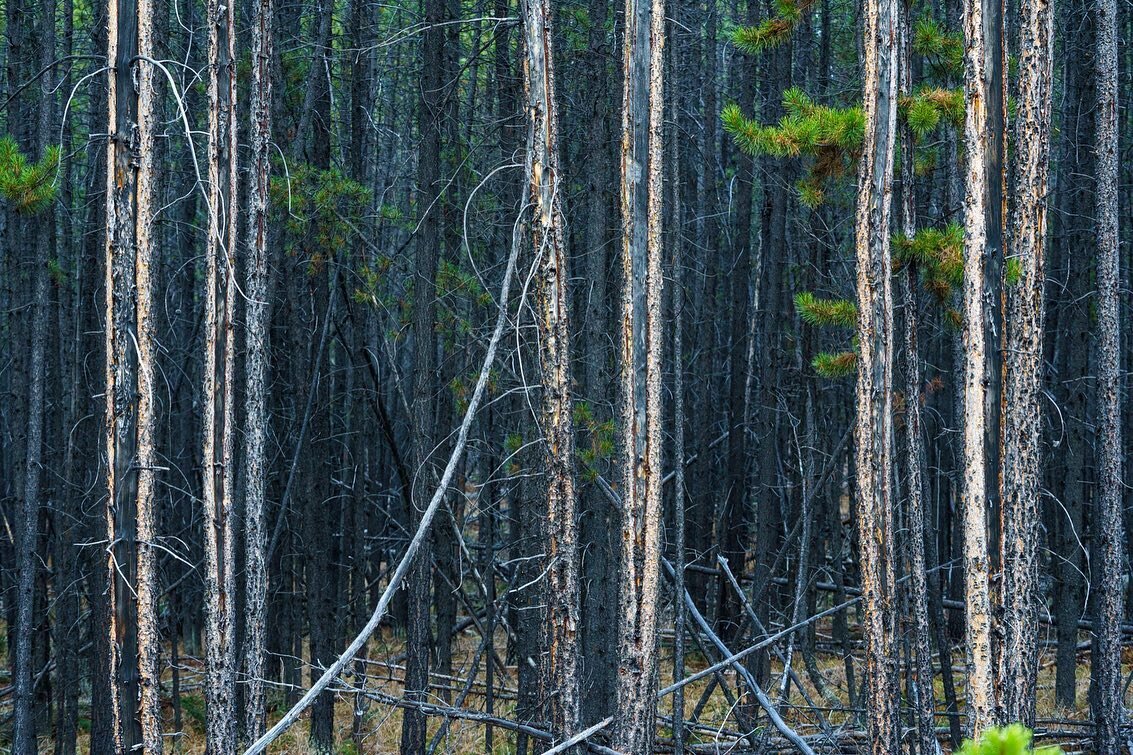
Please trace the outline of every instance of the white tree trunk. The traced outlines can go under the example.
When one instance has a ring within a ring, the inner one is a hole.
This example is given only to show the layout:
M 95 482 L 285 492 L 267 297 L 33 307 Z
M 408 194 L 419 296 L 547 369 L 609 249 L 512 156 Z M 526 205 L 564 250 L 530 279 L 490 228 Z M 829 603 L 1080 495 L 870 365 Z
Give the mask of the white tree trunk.
M 1034 725 L 1037 664 L 1037 587 L 1040 531 L 1039 527 L 1042 339 L 1044 320 L 1044 255 L 1051 118 L 1053 7 L 1049 0 L 1036 0 L 1020 5 L 1020 50 L 1014 205 L 1012 218 L 1011 257 L 1020 267 L 1019 281 L 1007 285 L 1005 404 L 1004 464 L 1001 539 L 1001 561 L 1004 568 L 1003 601 L 1002 702 L 1005 720 Z
M 967 156 L 965 167 L 964 232 L 964 261 L 962 302 L 964 363 L 963 368 L 963 447 L 962 518 L 967 636 L 969 726 L 974 737 L 994 723 L 993 668 L 987 522 L 987 490 L 985 448 L 987 389 L 987 366 L 983 311 L 984 267 L 988 181 L 986 170 L 989 137 L 984 48 L 984 0 L 963 0 L 965 95 L 964 145 Z
M 543 395 L 542 416 L 547 483 L 547 535 L 546 552 L 547 590 L 546 693 L 551 731 L 557 741 L 566 741 L 578 734 L 581 728 L 580 665 L 580 581 L 574 462 L 574 428 L 572 410 L 565 223 L 562 206 L 564 194 L 560 176 L 552 26 L 553 12 L 549 0 L 525 0 L 522 4 L 526 45 L 526 87 L 529 124 L 526 176 L 532 210 L 531 231 L 533 249 L 537 259 L 538 326 Z

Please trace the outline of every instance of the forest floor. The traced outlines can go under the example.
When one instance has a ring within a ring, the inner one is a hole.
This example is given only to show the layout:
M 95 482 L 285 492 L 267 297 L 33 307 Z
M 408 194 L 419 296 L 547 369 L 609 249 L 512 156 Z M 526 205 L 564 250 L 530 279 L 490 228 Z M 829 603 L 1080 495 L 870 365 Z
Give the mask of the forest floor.
M 808 697 L 819 706 L 845 752 L 857 751 L 861 742 L 853 724 L 854 711 L 850 710 L 843 662 L 833 651 L 829 625 L 818 627 L 816 665 L 825 680 L 826 697 L 816 688 L 798 652 L 793 665 Z M 716 686 L 704 703 L 689 742 L 704 746 L 703 752 L 751 752 L 753 742 L 764 751 L 776 751 L 776 739 L 764 715 L 755 720 L 756 735 L 747 737 L 744 747 L 732 747 L 741 737 L 733 714 L 734 702 Z M 1054 702 L 1054 663 L 1052 646 L 1041 657 L 1038 700 L 1039 730 L 1080 731 L 1080 736 L 1060 740 L 1068 753 L 1085 748 L 1089 676 L 1088 649 L 1079 650 L 1077 707 L 1072 710 L 1059 709 Z M 167 752 L 196 755 L 204 752 L 203 663 L 190 658 L 181 662 L 181 696 L 182 730 L 170 740 Z M 401 696 L 404 648 L 402 637 L 386 629 L 370 646 L 367 688 L 394 697 Z M 370 700 L 361 728 L 361 753 L 397 753 L 399 748 L 401 710 Z M 442 705 L 447 687 L 449 701 L 458 696 L 479 643 L 479 636 L 470 628 L 453 639 L 453 662 L 457 682 L 434 676 L 433 701 Z M 484 724 L 475 721 L 453 720 L 438 753 L 486 753 Z M 787 703 L 779 706 L 783 718 L 802 735 L 819 736 L 822 732 L 814 712 L 795 687 Z M 335 712 L 336 738 L 340 755 L 361 755 L 351 738 L 353 693 L 340 693 Z M 514 720 L 516 689 L 515 666 L 509 666 L 507 679 L 495 679 L 495 715 Z M 308 755 L 306 724 L 299 724 L 279 739 L 269 752 L 290 755 Z M 706 678 L 686 686 L 685 717 L 690 720 L 711 681 Z M 515 733 L 494 727 L 492 753 L 502 755 L 515 753 Z M 778 702 L 782 663 L 773 657 L 767 695 Z M 88 754 L 89 699 L 83 699 L 79 753 Z M 661 672 L 661 687 L 672 682 L 671 643 L 665 642 Z M 272 721 L 284 711 L 284 694 L 278 689 L 268 691 Z M 483 686 L 474 685 L 463 707 L 476 710 L 483 709 Z M 687 673 L 704 668 L 708 663 L 695 649 L 687 658 Z M 946 753 L 948 721 L 940 704 L 938 725 Z M 962 679 L 962 648 L 954 648 L 955 679 Z M 166 731 L 175 731 L 171 699 L 165 703 Z M 659 729 L 660 751 L 664 751 L 671 732 L 666 726 Z M 0 704 L 0 720 L 7 718 L 10 696 L 5 694 Z M 430 738 L 443 723 L 440 718 L 429 717 Z M 43 737 L 40 752 L 49 755 L 53 750 L 50 739 Z M 671 714 L 671 696 L 661 703 L 662 716 Z M 507 643 L 502 629 L 496 641 L 499 655 Z M 938 673 L 936 681 L 938 701 L 945 698 Z M 734 671 L 723 676 L 734 689 Z M 1127 650 L 1126 663 L 1133 666 L 1133 649 Z M 1 668 L 7 670 L 7 659 L 0 653 Z M 171 678 L 164 679 L 167 691 L 171 688 Z M 818 739 L 816 749 L 827 750 Z

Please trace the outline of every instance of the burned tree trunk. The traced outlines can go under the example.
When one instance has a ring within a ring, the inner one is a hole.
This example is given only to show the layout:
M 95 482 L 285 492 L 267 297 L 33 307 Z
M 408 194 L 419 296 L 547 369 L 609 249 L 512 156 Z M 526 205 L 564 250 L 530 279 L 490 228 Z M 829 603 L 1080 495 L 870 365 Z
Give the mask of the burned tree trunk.
M 154 78 L 157 73 L 152 61 L 152 8 L 149 0 L 111 0 L 108 21 L 108 55 L 113 67 L 109 76 L 109 131 L 107 160 L 106 275 L 106 395 L 107 511 L 109 575 L 111 692 L 114 707 L 113 740 L 117 753 L 141 750 L 148 755 L 162 751 L 160 699 L 159 638 L 156 584 L 156 398 L 154 296 L 149 280 L 155 257 L 152 243 L 154 159 Z
M 234 337 L 235 275 L 237 212 L 236 72 L 233 3 L 210 0 L 207 13 L 209 30 L 208 69 L 208 231 L 206 251 L 204 370 L 202 386 L 203 410 L 202 489 L 205 555 L 205 591 L 207 752 L 217 755 L 236 749 L 236 657 L 235 632 L 236 609 L 233 486 L 235 358 Z
M 623 445 L 622 562 L 619 596 L 619 659 L 617 675 L 617 703 L 613 734 L 614 748 L 624 752 L 651 752 L 655 728 L 658 644 L 657 633 L 662 511 L 661 360 L 663 344 L 661 320 L 662 282 L 663 59 L 665 27 L 664 0 L 626 0 L 621 171 L 623 306 L 621 324 L 622 441 Z
M 1120 262 L 1118 224 L 1119 206 L 1117 8 L 1115 0 L 1099 0 L 1096 15 L 1097 41 L 1097 114 L 1096 118 L 1097 190 L 1096 230 L 1097 244 L 1097 362 L 1098 418 L 1097 460 L 1098 474 L 1094 528 L 1097 590 L 1092 674 L 1095 687 L 1092 697 L 1094 710 L 1096 751 L 1102 755 L 1116 755 L 1128 747 L 1122 733 L 1124 698 L 1121 665 L 1121 623 L 1123 615 L 1123 568 L 1125 549 L 1123 510 L 1123 459 L 1120 370 L 1121 366 Z
M 861 582 L 863 597 L 868 723 L 871 753 L 878 755 L 899 751 L 898 697 L 895 634 L 895 584 L 892 471 L 893 433 L 892 410 L 894 331 L 890 239 L 890 222 L 896 129 L 899 48 L 897 44 L 898 7 L 896 0 L 866 0 L 864 7 L 864 141 L 859 173 L 855 234 L 859 349 L 856 392 L 855 461 Z
M 247 308 L 246 313 L 245 400 L 246 412 L 243 451 L 245 503 L 245 634 L 243 653 L 243 669 L 247 681 L 243 738 L 248 742 L 255 741 L 263 733 L 265 710 L 264 687 L 268 575 L 265 506 L 267 472 L 269 338 L 271 282 L 267 257 L 272 95 L 271 78 L 273 0 L 255 0 L 251 33 L 250 140 L 251 150 L 248 196 L 248 259 L 246 265 Z
M 1007 345 L 1005 420 L 1004 455 L 1003 495 L 1001 514 L 1001 557 L 1004 569 L 1002 674 L 1004 719 L 1034 726 L 1037 671 L 1037 640 L 1040 466 L 1042 337 L 1045 317 L 1044 285 L 1046 214 L 1051 116 L 1053 6 L 1046 0 L 1038 0 L 1020 5 L 1020 52 L 1015 191 L 1010 259 L 1018 266 L 1018 281 L 1008 283 L 1006 292 L 1007 314 L 1005 322 Z
M 525 0 L 522 5 L 525 32 L 527 105 L 529 122 L 526 174 L 533 217 L 531 221 L 532 245 L 537 260 L 539 349 L 543 392 L 542 409 L 547 495 L 546 527 L 547 629 L 544 692 L 548 703 L 551 732 L 557 741 L 568 739 L 578 733 L 581 721 L 581 702 L 579 682 L 580 577 L 574 465 L 574 425 L 572 416 L 570 352 L 565 224 L 562 208 L 564 192 L 559 161 L 552 22 L 553 14 L 549 0 Z

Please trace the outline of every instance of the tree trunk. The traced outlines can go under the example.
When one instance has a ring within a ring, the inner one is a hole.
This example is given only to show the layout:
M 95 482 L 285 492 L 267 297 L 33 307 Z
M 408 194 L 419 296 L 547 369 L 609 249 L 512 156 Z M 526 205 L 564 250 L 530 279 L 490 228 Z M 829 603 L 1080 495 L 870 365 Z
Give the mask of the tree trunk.
M 552 9 L 549 0 L 525 0 L 522 4 L 525 33 L 527 110 L 530 119 L 526 171 L 533 216 L 531 220 L 532 244 L 537 262 L 538 325 L 543 392 L 542 417 L 547 485 L 546 542 L 547 600 L 546 674 L 544 684 L 551 732 L 556 741 L 568 739 L 580 731 L 579 647 L 580 599 L 579 557 L 574 470 L 574 428 L 571 395 L 570 336 L 567 307 L 568 281 L 563 198 L 565 191 L 560 170 L 553 47 Z
M 624 60 L 624 87 L 621 168 L 623 306 L 621 328 L 623 480 L 622 493 L 622 574 L 619 595 L 619 659 L 616 709 L 613 733 L 614 748 L 624 752 L 651 753 L 655 729 L 658 645 L 657 633 L 662 511 L 661 359 L 663 344 L 661 316 L 662 282 L 663 71 L 665 34 L 664 0 L 627 0 Z
M 37 750 L 34 696 L 32 643 L 36 635 L 36 584 L 40 570 L 36 552 L 39 541 L 40 504 L 45 422 L 46 342 L 48 338 L 49 268 L 54 215 L 53 202 L 35 221 L 35 262 L 30 334 L 31 344 L 26 418 L 27 424 L 23 497 L 18 523 L 16 568 L 17 572 L 15 641 L 13 651 L 14 693 L 13 752 L 30 752 Z M 45 78 L 41 86 L 39 129 L 36 140 L 38 149 L 44 152 L 54 142 L 51 93 Z M 47 0 L 42 4 L 41 37 L 43 65 L 49 65 L 54 58 L 55 1 Z
M 268 226 L 268 195 L 270 168 L 272 97 L 270 68 L 272 56 L 274 0 L 254 0 L 251 33 L 250 140 L 251 149 L 248 196 L 248 256 L 245 273 L 247 289 L 245 379 L 245 420 L 243 481 L 245 490 L 245 633 L 243 663 L 246 681 L 243 738 L 245 742 L 255 741 L 265 730 L 265 701 L 264 690 L 268 573 L 266 558 L 265 500 L 268 470 L 267 462 L 269 346 L 272 282 L 267 260 Z
M 202 395 L 203 416 L 202 485 L 205 565 L 206 681 L 206 744 L 209 755 L 220 755 L 236 750 L 236 658 L 235 631 L 236 609 L 233 492 L 234 401 L 235 371 L 234 327 L 237 196 L 236 81 L 234 3 L 210 0 L 207 13 L 209 33 L 208 62 L 208 234 L 206 243 L 205 322 Z
M 964 214 L 964 260 L 962 306 L 963 328 L 963 423 L 962 482 L 963 550 L 967 631 L 969 725 L 973 738 L 995 722 L 987 520 L 987 488 L 985 442 L 988 373 L 984 317 L 984 258 L 987 241 L 987 205 L 989 189 L 986 169 L 989 149 L 989 105 L 985 74 L 985 6 L 990 0 L 963 0 L 963 24 L 965 39 L 965 102 L 964 145 L 966 152 Z
M 894 333 L 891 283 L 890 220 L 896 128 L 899 51 L 897 38 L 898 8 L 896 0 L 866 0 L 863 8 L 865 133 L 859 174 L 855 239 L 857 262 L 858 337 L 859 347 L 856 395 L 855 460 L 861 584 L 863 595 L 868 724 L 871 753 L 883 755 L 899 750 L 898 696 L 895 635 L 895 597 L 892 469 L 893 432 L 892 409 Z
M 434 478 L 427 463 L 432 452 L 436 420 L 436 402 L 434 389 L 436 337 L 434 321 L 440 222 L 440 208 L 436 206 L 440 184 L 441 136 L 444 96 L 443 72 L 445 31 L 440 25 L 444 15 L 444 0 L 426 0 L 421 52 L 423 65 L 420 84 L 419 119 L 420 144 L 418 149 L 417 206 L 422 214 L 417 235 L 414 290 L 413 335 L 413 450 L 417 478 L 409 520 L 409 532 L 415 531 L 426 501 L 419 500 Z M 433 558 L 432 535 L 427 535 L 409 573 L 406 675 L 406 696 L 412 700 L 425 700 L 427 696 L 430 643 L 430 579 Z M 404 755 L 415 755 L 426 747 L 425 716 L 419 709 L 408 708 L 403 711 L 401 750 Z
M 159 636 L 156 585 L 156 395 L 154 298 L 149 279 L 155 258 L 152 241 L 154 174 L 154 78 L 158 72 L 152 62 L 152 8 L 149 0 L 110 0 L 108 55 L 114 66 L 109 76 L 109 130 L 107 161 L 106 329 L 106 436 L 108 504 L 110 632 L 114 746 L 119 754 L 140 750 L 148 755 L 162 751 L 160 701 Z
M 929 627 L 925 542 L 924 438 L 921 415 L 921 358 L 919 344 L 919 302 L 916 294 L 919 284 L 916 267 L 910 264 L 901 276 L 901 285 L 905 358 L 905 455 L 908 529 L 906 541 L 909 584 L 908 591 L 912 612 L 914 719 L 916 724 L 918 748 L 921 755 L 934 755 L 939 749 L 935 728 L 935 698 Z M 907 239 L 916 232 L 915 140 L 912 130 L 906 127 L 902 132 L 901 153 L 901 232 Z M 900 9 L 900 90 L 904 96 L 911 92 L 911 6 L 903 2 Z
M 1121 730 L 1124 712 L 1123 682 L 1121 668 L 1121 625 L 1124 604 L 1122 580 L 1125 544 L 1123 514 L 1123 459 L 1120 370 L 1120 339 L 1121 331 L 1120 294 L 1119 213 L 1117 10 L 1115 0 L 1099 0 L 1096 12 L 1097 46 L 1097 167 L 1097 351 L 1098 431 L 1097 443 L 1097 492 L 1094 520 L 1095 549 L 1092 561 L 1097 565 L 1095 634 L 1092 671 L 1095 688 L 1092 701 L 1094 709 L 1096 750 L 1101 755 L 1118 755 L 1128 743 Z
M 1004 439 L 1004 491 L 1001 513 L 1001 558 L 1004 570 L 1003 599 L 1003 696 L 1004 720 L 1034 726 L 1038 638 L 1037 625 L 1038 599 L 1041 406 L 1043 344 L 1046 213 L 1051 117 L 1053 5 L 1046 0 L 1021 4 L 1018 112 L 1016 130 L 1016 167 L 1011 258 L 1019 267 L 1019 280 L 1007 285 L 1007 349 L 1005 427 L 1010 428 Z

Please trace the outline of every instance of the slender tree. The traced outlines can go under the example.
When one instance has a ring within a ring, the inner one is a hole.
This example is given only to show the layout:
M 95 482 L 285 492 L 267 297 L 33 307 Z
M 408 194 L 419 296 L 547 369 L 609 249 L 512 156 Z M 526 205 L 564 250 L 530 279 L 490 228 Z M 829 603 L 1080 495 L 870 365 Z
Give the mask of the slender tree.
M 416 479 L 409 514 L 410 531 L 416 528 L 423 504 L 419 499 L 433 479 L 428 466 L 434 443 L 437 411 L 435 391 L 436 333 L 434 324 L 436 309 L 438 250 L 440 243 L 440 208 L 436 207 L 440 186 L 441 146 L 444 92 L 445 29 L 440 25 L 444 17 L 444 0 L 427 0 L 424 6 L 426 28 L 422 35 L 421 51 L 423 64 L 421 73 L 418 124 L 421 139 L 417 170 L 417 206 L 420 214 L 414 274 L 413 329 L 414 345 L 412 395 L 414 424 L 412 438 Z M 420 701 L 426 699 L 431 641 L 430 622 L 430 586 L 433 554 L 432 535 L 427 534 L 409 574 L 406 676 L 407 698 Z M 423 751 L 426 744 L 425 716 L 418 708 L 407 708 L 403 714 L 401 748 L 403 755 L 411 755 Z
M 621 541 L 622 545 L 622 573 L 619 594 L 619 659 L 613 740 L 615 749 L 625 752 L 651 752 L 655 730 L 658 645 L 657 631 L 661 544 L 662 439 L 661 434 L 662 273 L 663 79 L 665 31 L 665 8 L 663 0 L 627 0 L 624 52 L 621 176 L 622 242 L 621 408 L 623 468 Z
M 27 428 L 22 505 L 18 519 L 15 644 L 13 648 L 14 698 L 12 744 L 14 752 L 32 752 L 36 750 L 36 725 L 33 708 L 34 695 L 32 644 L 36 634 L 35 607 L 39 565 L 36 553 L 39 537 L 45 415 L 46 361 L 46 342 L 48 338 L 49 290 L 52 232 L 55 221 L 51 194 L 47 194 L 44 203 L 21 207 L 17 206 L 17 211 L 43 210 L 35 220 L 35 260 L 30 337 L 29 377 L 27 399 Z M 55 178 L 52 163 L 58 163 L 58 153 L 49 153 L 55 138 L 52 99 L 49 92 L 41 92 L 40 111 L 36 144 L 45 156 L 41 180 Z M 50 66 L 55 54 L 55 1 L 47 0 L 41 6 L 41 64 Z M 12 175 L 9 180 L 18 185 L 27 182 L 27 177 Z M 15 165 L 4 165 L 4 171 L 13 174 Z
M 247 300 L 245 330 L 245 427 L 243 449 L 244 517 L 245 527 L 245 623 L 243 655 L 243 668 L 246 681 L 243 739 L 254 742 L 264 731 L 264 688 L 268 570 L 266 556 L 265 499 L 268 471 L 267 464 L 269 339 L 272 288 L 267 253 L 269 231 L 268 200 L 271 143 L 273 27 L 274 0 L 255 0 L 251 27 L 250 156 L 248 199 L 248 252 L 245 270 Z
M 567 265 L 562 176 L 560 171 L 551 3 L 547 0 L 524 0 L 522 7 L 525 34 L 527 107 L 529 122 L 526 174 L 532 211 L 531 232 L 537 267 L 539 351 L 543 386 L 542 416 L 547 480 L 546 550 L 547 594 L 547 646 L 545 692 L 548 702 L 551 731 L 557 741 L 577 734 L 581 721 L 579 675 L 580 581 L 574 462 L 574 429 L 571 396 L 570 337 L 567 301 Z
M 1008 283 L 1006 294 L 1007 312 L 1005 323 L 1007 342 L 1005 426 L 1011 429 L 1004 437 L 1004 487 L 1001 512 L 1001 558 L 1004 570 L 1003 600 L 1003 712 L 1005 720 L 1034 725 L 1037 672 L 1037 641 L 1040 466 L 1042 338 L 1045 318 L 1044 285 L 1046 214 L 1051 117 L 1053 6 L 1046 0 L 1020 5 L 1020 55 L 1016 133 L 1016 157 L 1010 263 L 1018 272 L 1018 280 Z
M 893 432 L 892 409 L 894 332 L 891 282 L 890 227 L 899 70 L 898 7 L 896 0 L 867 0 L 863 8 L 864 136 L 859 170 L 855 242 L 857 263 L 858 339 L 859 347 L 856 394 L 855 467 L 857 478 L 857 508 L 866 648 L 866 681 L 870 752 L 880 755 L 898 751 L 897 678 L 895 647 L 895 592 L 893 526 Z
M 234 751 L 236 743 L 236 652 L 235 525 L 233 513 L 233 477 L 235 360 L 234 331 L 237 214 L 236 79 L 234 3 L 210 0 L 207 11 L 209 32 L 208 61 L 208 187 L 204 337 L 202 486 L 205 556 L 206 682 L 207 752 L 217 755 Z
M 987 161 L 990 141 L 985 51 L 985 5 L 996 0 L 963 0 L 965 111 L 963 142 L 966 153 L 964 172 L 964 256 L 962 302 L 963 377 L 962 522 L 967 637 L 969 725 L 974 737 L 995 722 L 995 701 L 993 691 L 992 620 L 990 596 L 987 520 L 987 463 L 985 443 L 988 376 L 983 303 L 987 230 L 986 225 L 989 188 Z
M 918 270 L 910 263 L 900 276 L 905 376 L 905 477 L 908 531 L 905 537 L 907 555 L 908 593 L 912 617 L 912 654 L 914 695 L 914 716 L 917 732 L 917 746 L 921 755 L 933 755 L 939 750 L 934 721 L 935 700 L 930 635 L 925 539 L 926 533 L 926 499 L 924 487 L 924 467 L 925 459 L 921 401 L 922 383 L 919 331 Z M 912 238 L 916 231 L 915 133 L 907 124 L 902 130 L 900 161 L 901 174 L 900 231 L 904 239 Z M 900 91 L 902 98 L 912 94 L 911 3 L 900 2 Z
M 106 294 L 106 465 L 110 619 L 110 655 L 114 709 L 113 739 L 116 752 L 162 752 L 157 584 L 156 439 L 157 428 L 154 293 L 151 280 L 155 259 L 153 236 L 155 157 L 154 79 L 158 72 L 153 60 L 153 7 L 149 0 L 110 0 L 108 16 L 109 96 L 109 137 L 107 141 Z
M 1122 731 L 1124 711 L 1124 687 L 1121 668 L 1121 643 L 1124 591 L 1122 584 L 1126 550 L 1123 505 L 1121 386 L 1121 331 L 1120 298 L 1118 111 L 1117 4 L 1112 0 L 1099 0 L 1095 16 L 1097 39 L 1097 91 L 1096 152 L 1097 195 L 1096 222 L 1097 252 L 1097 373 L 1098 409 L 1097 462 L 1098 472 L 1094 536 L 1099 544 L 1096 553 L 1096 606 L 1093 661 L 1095 738 L 1096 750 L 1100 755 L 1115 755 L 1129 748 L 1129 740 Z

